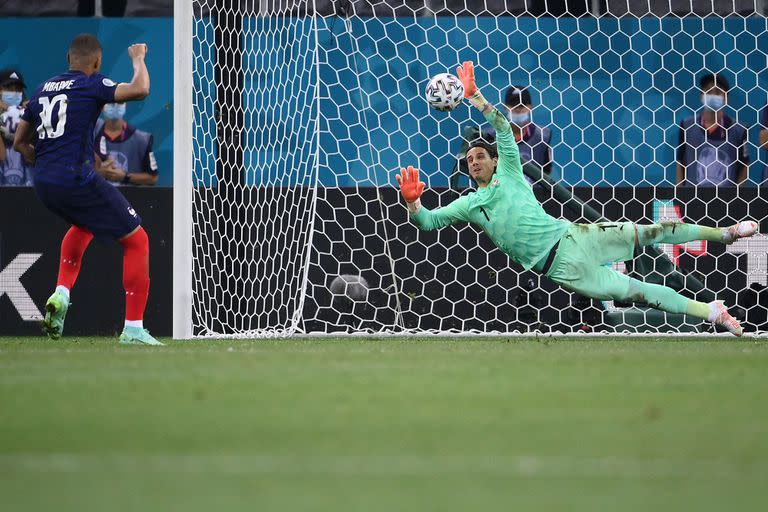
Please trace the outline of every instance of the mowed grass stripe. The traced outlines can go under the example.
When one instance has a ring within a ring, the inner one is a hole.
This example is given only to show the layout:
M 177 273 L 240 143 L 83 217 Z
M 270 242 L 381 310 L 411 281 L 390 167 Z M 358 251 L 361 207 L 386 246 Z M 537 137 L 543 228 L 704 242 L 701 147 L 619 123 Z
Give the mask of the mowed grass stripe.
M 0 490 L 0 502 L 15 510 L 244 510 L 401 511 L 498 509 L 539 510 L 761 510 L 768 484 L 768 352 L 768 342 L 730 338 L 534 338 L 423 338 L 403 339 L 322 338 L 278 340 L 173 342 L 161 349 L 118 346 L 113 338 L 48 341 L 37 339 L 0 339 Z
M 329 455 L 298 456 L 290 455 L 156 454 L 149 455 L 119 454 L 92 455 L 68 453 L 35 454 L 31 453 L 0 454 L 0 472 L 54 473 L 107 472 L 130 473 L 139 471 L 157 473 L 244 474 L 280 474 L 297 476 L 304 474 L 348 476 L 406 476 L 467 475 L 482 476 L 616 478 L 665 479 L 670 478 L 766 482 L 768 478 L 768 461 L 741 463 L 726 460 L 690 459 L 684 462 L 674 459 L 643 459 L 614 456 L 592 457 L 576 457 L 547 455 L 483 456 L 457 456 L 381 455 L 377 456 Z

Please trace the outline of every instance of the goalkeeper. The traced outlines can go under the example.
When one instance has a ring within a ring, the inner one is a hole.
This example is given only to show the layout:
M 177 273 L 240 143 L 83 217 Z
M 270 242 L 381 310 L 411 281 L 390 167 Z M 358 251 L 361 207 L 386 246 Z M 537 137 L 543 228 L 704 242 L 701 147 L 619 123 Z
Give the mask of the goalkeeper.
M 566 289 L 595 299 L 642 303 L 654 308 L 673 313 L 690 315 L 720 325 L 738 337 L 742 334 L 742 328 L 737 320 L 729 314 L 722 301 L 703 303 L 685 297 L 668 287 L 643 282 L 616 271 L 605 264 L 633 259 L 636 247 L 659 243 L 681 244 L 689 241 L 705 240 L 730 244 L 739 238 L 752 236 L 758 230 L 755 222 L 745 221 L 728 228 L 715 228 L 683 223 L 667 223 L 640 225 L 629 222 L 613 223 L 577 224 L 548 215 L 536 199 L 523 174 L 517 145 L 506 117 L 485 99 L 475 85 L 473 62 L 465 62 L 456 71 L 464 86 L 464 95 L 497 131 L 496 146 L 481 140 L 474 141 L 467 152 L 467 161 L 470 175 L 477 184 L 478 190 L 457 199 L 445 207 L 431 211 L 420 204 L 419 198 L 425 187 L 414 167 L 403 168 L 396 177 L 414 223 L 422 230 L 432 230 L 460 222 L 469 222 L 481 227 L 497 247 L 526 269 L 534 269 Z

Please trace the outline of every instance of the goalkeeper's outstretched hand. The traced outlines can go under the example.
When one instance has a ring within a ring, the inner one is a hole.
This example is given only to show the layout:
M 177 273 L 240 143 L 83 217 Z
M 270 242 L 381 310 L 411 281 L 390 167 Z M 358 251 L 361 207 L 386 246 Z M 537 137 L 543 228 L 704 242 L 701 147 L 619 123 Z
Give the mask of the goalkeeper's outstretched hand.
M 417 201 L 424 190 L 425 184 L 419 180 L 419 170 L 409 165 L 408 168 L 401 168 L 401 173 L 395 176 L 400 187 L 401 193 L 407 203 L 413 203 Z
M 462 66 L 457 67 L 457 75 L 464 87 L 464 97 L 469 98 L 477 92 L 477 87 L 475 82 L 474 67 L 472 61 L 464 61 Z

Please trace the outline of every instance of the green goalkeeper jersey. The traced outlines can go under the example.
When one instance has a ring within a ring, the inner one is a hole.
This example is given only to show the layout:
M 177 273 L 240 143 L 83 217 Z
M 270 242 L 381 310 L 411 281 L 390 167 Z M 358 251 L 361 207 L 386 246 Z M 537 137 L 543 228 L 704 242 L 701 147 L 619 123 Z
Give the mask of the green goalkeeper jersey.
M 548 215 L 536 198 L 522 171 L 518 147 L 507 119 L 494 107 L 484 117 L 495 127 L 497 149 L 499 156 L 497 168 L 488 186 L 461 197 L 444 207 L 430 210 L 422 206 L 411 217 L 415 224 L 422 230 L 432 230 L 460 222 L 469 222 L 481 227 L 497 247 L 526 269 L 530 269 L 543 259 L 570 226 L 568 221 Z

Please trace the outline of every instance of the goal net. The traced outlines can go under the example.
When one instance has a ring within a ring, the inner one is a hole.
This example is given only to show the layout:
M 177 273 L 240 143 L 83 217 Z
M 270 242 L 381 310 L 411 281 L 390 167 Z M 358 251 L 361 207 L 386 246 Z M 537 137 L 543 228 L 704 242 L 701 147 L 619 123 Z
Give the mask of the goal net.
M 531 271 L 525 271 L 494 247 L 479 228 L 465 224 L 422 233 L 410 221 L 392 175 L 402 166 L 417 166 L 427 186 L 421 202 L 432 210 L 472 191 L 462 154 L 471 137 L 493 137 L 480 113 L 466 105 L 448 113 L 431 110 L 423 97 L 428 78 L 472 59 L 483 94 L 501 108 L 513 96 L 530 104 L 532 115 L 519 134 L 526 175 L 547 213 L 576 222 L 623 221 L 650 223 L 668 220 L 724 226 L 749 217 L 767 227 L 766 150 L 759 147 L 766 121 L 768 27 L 761 0 L 728 2 L 561 2 L 438 0 L 335 1 L 237 0 L 176 1 L 174 337 L 264 337 L 314 333 L 375 333 L 706 332 L 712 328 L 693 318 L 661 313 L 642 305 L 594 301 L 565 291 Z M 615 268 L 644 280 L 669 285 L 692 299 L 724 299 L 751 332 L 768 331 L 768 238 L 762 235 L 727 246 L 703 242 L 648 248 Z M 728 91 L 720 127 L 702 129 L 703 142 L 697 143 L 680 126 L 704 124 L 701 79 L 706 73 L 718 74 L 715 85 Z

